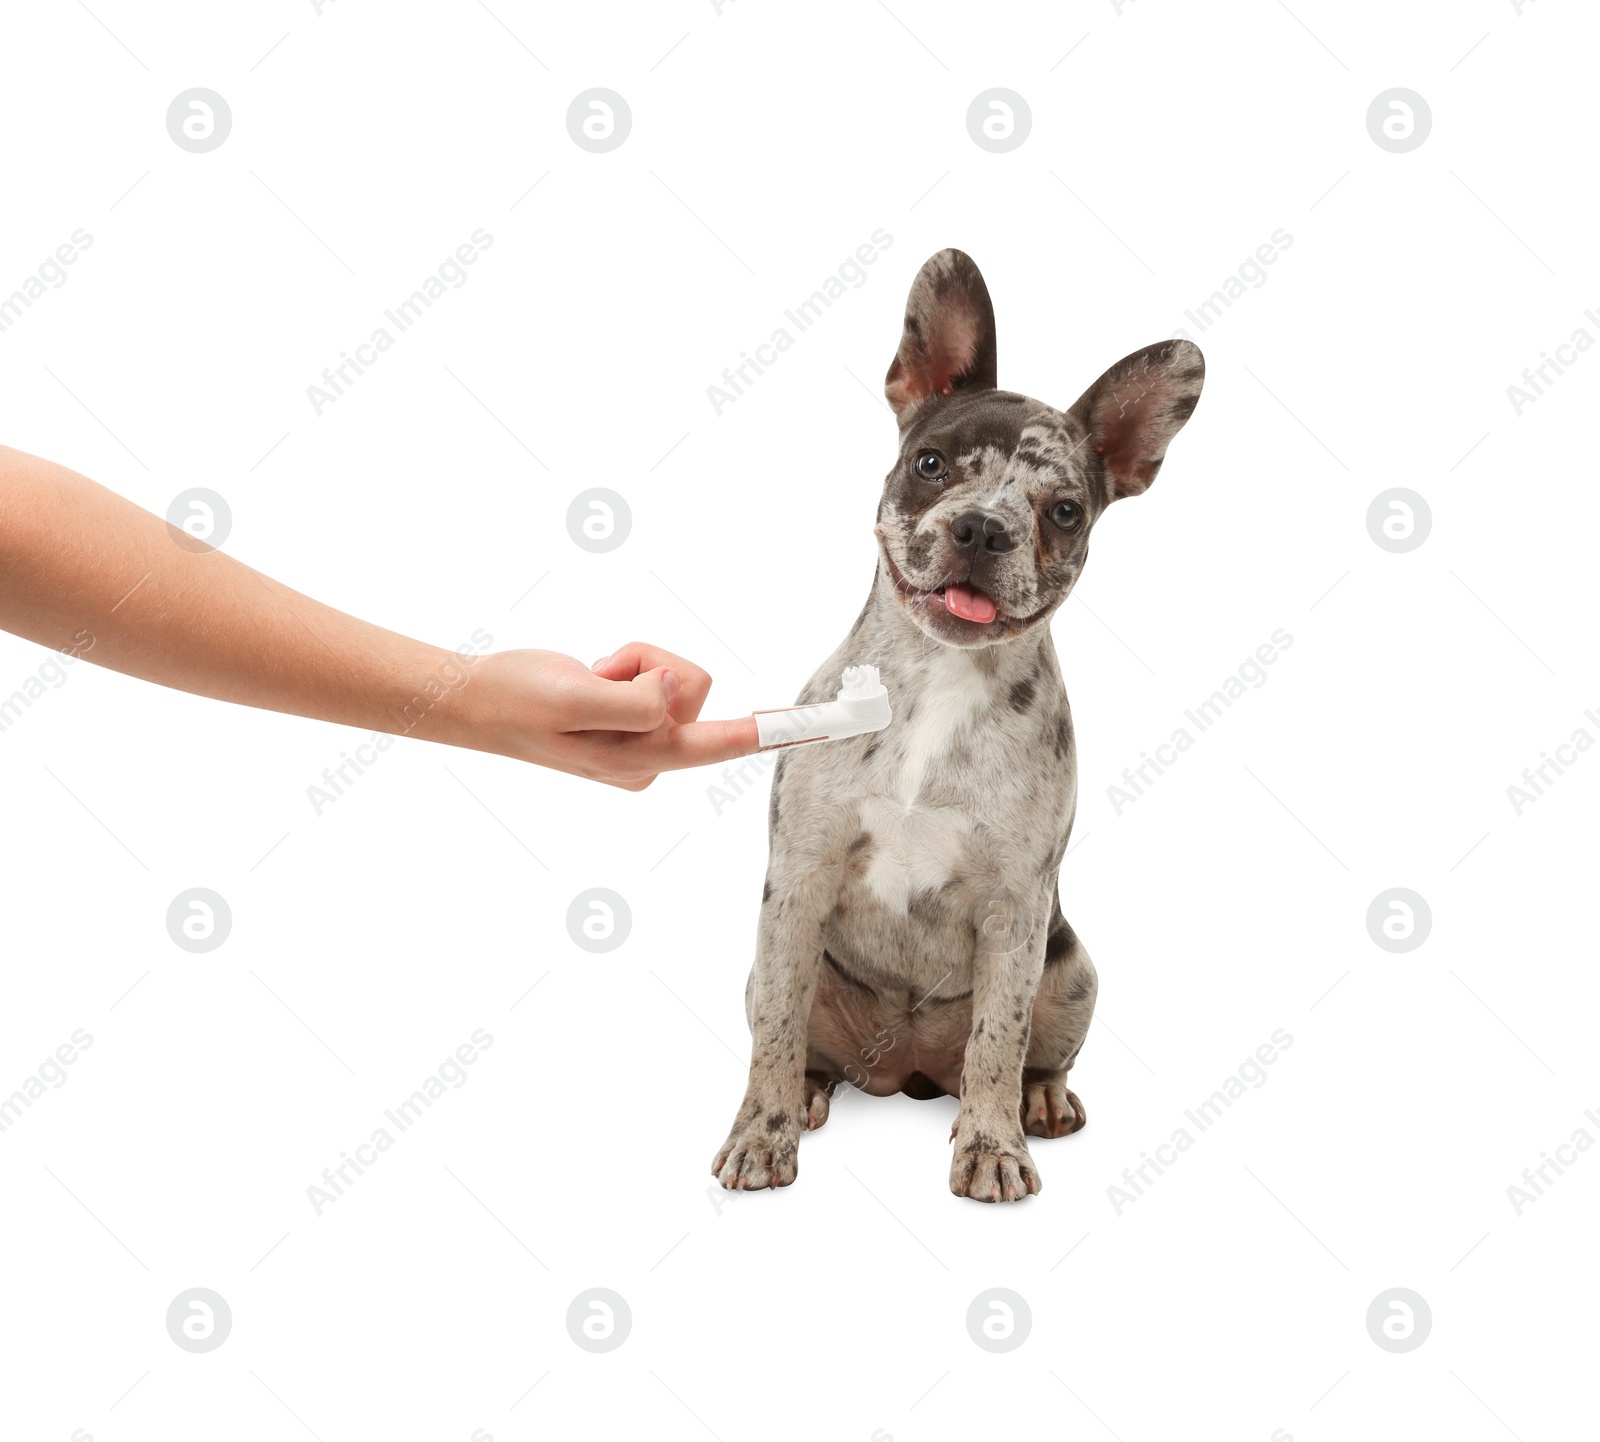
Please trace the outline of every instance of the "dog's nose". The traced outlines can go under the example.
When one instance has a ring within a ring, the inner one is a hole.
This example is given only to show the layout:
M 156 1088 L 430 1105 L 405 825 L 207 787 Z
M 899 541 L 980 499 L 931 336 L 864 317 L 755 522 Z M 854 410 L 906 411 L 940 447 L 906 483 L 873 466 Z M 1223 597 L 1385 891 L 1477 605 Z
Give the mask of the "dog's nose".
M 981 543 L 983 549 L 992 553 L 1003 553 L 1014 549 L 1015 541 L 1009 532 L 1005 519 L 998 514 L 973 511 L 961 515 L 952 521 L 950 528 L 952 539 L 958 550 L 974 549 Z

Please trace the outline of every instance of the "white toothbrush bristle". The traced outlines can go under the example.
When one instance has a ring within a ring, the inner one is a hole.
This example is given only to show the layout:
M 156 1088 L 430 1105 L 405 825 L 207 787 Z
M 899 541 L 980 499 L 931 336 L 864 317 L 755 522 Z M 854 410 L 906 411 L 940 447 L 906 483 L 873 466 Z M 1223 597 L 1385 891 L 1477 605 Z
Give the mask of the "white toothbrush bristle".
M 863 665 L 847 667 L 842 674 L 842 687 L 839 699 L 855 700 L 866 699 L 878 693 L 882 688 L 878 668 L 873 665 Z

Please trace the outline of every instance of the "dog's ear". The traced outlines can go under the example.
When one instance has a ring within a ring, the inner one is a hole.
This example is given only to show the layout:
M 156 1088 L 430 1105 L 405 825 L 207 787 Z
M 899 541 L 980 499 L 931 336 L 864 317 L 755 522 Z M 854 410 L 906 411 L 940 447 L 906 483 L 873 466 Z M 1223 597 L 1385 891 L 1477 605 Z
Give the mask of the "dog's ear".
M 1198 347 L 1188 340 L 1173 340 L 1137 350 L 1112 366 L 1084 393 L 1067 414 L 1087 428 L 1091 446 L 1104 460 L 1112 500 L 1142 493 L 1156 477 L 1169 444 L 1196 407 L 1204 381 L 1204 359 Z
M 936 253 L 922 266 L 909 292 L 900 346 L 886 376 L 885 391 L 889 404 L 904 425 L 914 407 L 933 394 L 948 396 L 957 390 L 995 389 L 997 382 L 995 325 L 992 304 L 981 273 L 969 256 L 953 248 Z

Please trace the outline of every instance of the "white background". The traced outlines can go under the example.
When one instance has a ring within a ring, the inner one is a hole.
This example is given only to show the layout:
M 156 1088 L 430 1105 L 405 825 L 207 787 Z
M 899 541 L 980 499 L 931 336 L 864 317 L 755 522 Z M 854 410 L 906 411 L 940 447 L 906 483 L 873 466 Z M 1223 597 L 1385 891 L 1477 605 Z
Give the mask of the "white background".
M 1076 0 L 1058 5 L 669 3 L 649 6 L 168 4 L 10 6 L 5 21 L 3 294 L 82 226 L 94 244 L 0 339 L 1 439 L 75 467 L 157 512 L 193 485 L 228 498 L 231 553 L 326 602 L 446 646 L 473 635 L 596 657 L 641 636 L 706 664 L 718 715 L 787 703 L 855 617 L 872 575 L 871 517 L 895 433 L 878 395 L 915 267 L 952 243 L 977 258 L 995 298 L 1002 384 L 1066 405 L 1117 356 L 1185 328 L 1207 353 L 1207 391 L 1151 494 L 1108 515 L 1055 635 L 1077 722 L 1083 795 L 1062 900 L 1102 973 L 1100 1012 L 1073 1078 L 1091 1119 L 1082 1135 L 1032 1145 L 1046 1190 L 1014 1208 L 957 1202 L 945 1189 L 953 1101 L 839 1099 L 788 1191 L 724 1199 L 707 1171 L 743 1089 L 743 998 L 766 852 L 765 777 L 717 814 L 706 774 L 669 775 L 642 796 L 406 741 L 318 817 L 306 791 L 361 735 L 160 690 L 80 662 L 0 736 L 5 914 L 0 1094 L 82 1027 L 94 1043 L 0 1139 L 5 1436 L 23 1439 L 622 1437 L 967 1438 L 986 1430 L 1093 1438 L 1567 1438 L 1591 1434 L 1598 1154 L 1587 1152 L 1518 1216 L 1506 1192 L 1596 1108 L 1592 751 L 1517 816 L 1505 789 L 1600 707 L 1593 643 L 1593 352 L 1517 415 L 1505 391 L 1600 306 L 1593 260 L 1593 15 L 1569 0 L 1424 5 Z M 424 319 L 319 418 L 305 390 L 480 226 L 495 243 Z M 305 1190 L 480 1026 L 495 1042 L 424 1119 L 318 1217 Z M 880 226 L 894 242 L 847 295 L 719 418 L 705 390 Z M 1119 816 L 1106 790 L 1279 627 L 1294 638 L 1268 677 Z M 1254 1089 L 1119 1216 L 1107 1191 L 1279 1027 L 1294 1041 Z M 220 149 L 191 155 L 167 136 L 168 102 L 193 85 L 225 95 L 234 124 Z M 592 485 L 622 493 L 634 520 L 620 549 L 593 556 L 568 538 L 567 505 Z M 222 893 L 234 917 L 225 945 L 196 956 L 168 939 L 167 905 L 192 886 Z M 192 1286 L 219 1291 L 234 1317 L 221 1348 L 195 1356 L 167 1336 L 167 1304 Z M 1396 485 L 1426 497 L 1433 529 L 1420 549 L 1392 555 L 1368 537 L 1368 505 Z M 633 1327 L 620 1349 L 592 1355 L 568 1337 L 568 1303 L 595 1286 L 625 1297 Z M 568 138 L 567 104 L 592 85 L 626 97 L 633 130 L 607 155 Z M 605 956 L 572 944 L 566 908 L 590 886 L 626 897 L 632 932 Z M 1007 155 L 968 138 L 967 104 L 994 85 L 1027 98 L 1033 130 Z M 1432 134 L 1404 155 L 1369 138 L 1367 105 L 1395 85 L 1427 98 Z M 1432 934 L 1405 955 L 1370 940 L 1368 903 L 1393 886 L 1427 898 Z M 1432 1333 L 1404 1356 L 1370 1340 L 1368 1303 L 1397 1286 L 1428 1300 Z M 968 1337 L 967 1306 L 995 1286 L 1028 1300 L 1032 1333 L 1002 1356 Z M 1204 334 L 1183 318 L 1281 226 L 1293 244 Z M 0 636 L 0 695 L 53 660 L 44 649 Z

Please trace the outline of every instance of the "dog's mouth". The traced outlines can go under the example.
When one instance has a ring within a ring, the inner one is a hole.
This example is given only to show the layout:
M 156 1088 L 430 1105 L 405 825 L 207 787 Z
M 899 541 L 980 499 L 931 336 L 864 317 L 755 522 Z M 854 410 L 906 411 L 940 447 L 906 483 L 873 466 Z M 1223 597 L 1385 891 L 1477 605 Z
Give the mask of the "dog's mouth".
M 995 638 L 1017 634 L 1045 615 L 1051 608 L 1051 603 L 1029 616 L 1013 617 L 1003 614 L 992 597 L 969 582 L 948 581 L 934 590 L 912 585 L 885 549 L 884 558 L 895 590 L 904 603 L 932 619 L 944 614 L 975 629 L 982 628 Z M 966 631 L 966 627 L 956 627 L 957 631 Z
M 941 593 L 947 611 L 961 619 L 983 624 L 994 621 L 998 615 L 998 609 L 992 599 L 980 590 L 968 584 L 950 582 Z

